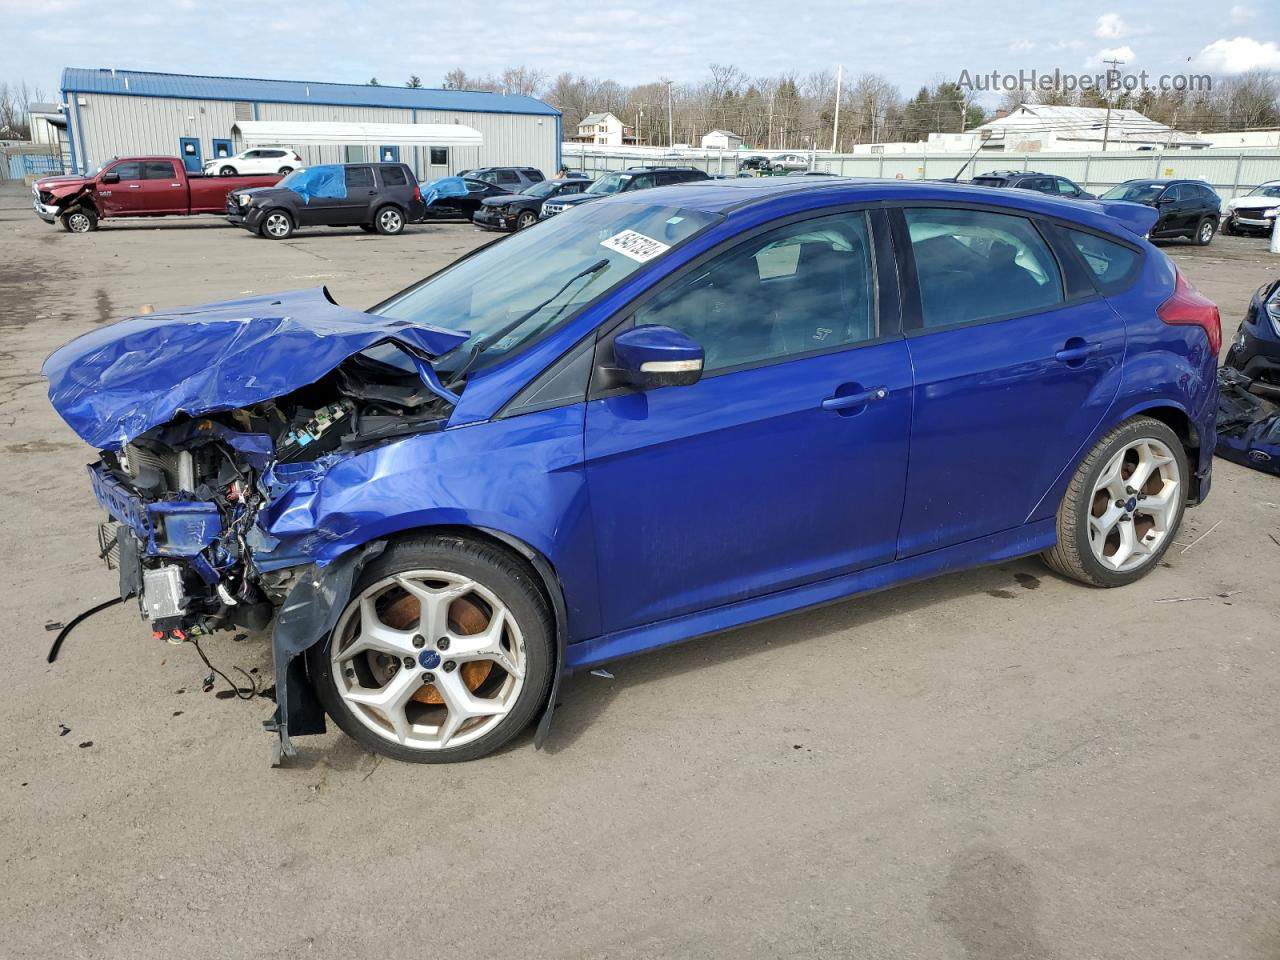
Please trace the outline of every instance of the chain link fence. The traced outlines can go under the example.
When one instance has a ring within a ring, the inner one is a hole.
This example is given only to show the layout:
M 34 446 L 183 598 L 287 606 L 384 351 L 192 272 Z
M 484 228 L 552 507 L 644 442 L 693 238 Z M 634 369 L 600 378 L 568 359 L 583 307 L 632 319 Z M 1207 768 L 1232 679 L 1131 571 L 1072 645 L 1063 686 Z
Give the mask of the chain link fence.
M 1029 170 L 1066 177 L 1098 195 L 1126 180 L 1147 178 L 1203 180 L 1212 186 L 1225 201 L 1246 194 L 1261 183 L 1280 179 L 1280 151 L 1238 152 L 1181 150 L 1165 152 L 1050 153 L 978 155 L 970 164 L 965 154 L 811 154 L 811 170 L 845 176 L 896 179 L 966 179 L 993 170 Z M 563 145 L 563 164 L 592 178 L 627 167 L 665 165 L 693 166 L 715 176 L 738 176 L 742 160 L 752 152 L 603 151 L 579 144 Z

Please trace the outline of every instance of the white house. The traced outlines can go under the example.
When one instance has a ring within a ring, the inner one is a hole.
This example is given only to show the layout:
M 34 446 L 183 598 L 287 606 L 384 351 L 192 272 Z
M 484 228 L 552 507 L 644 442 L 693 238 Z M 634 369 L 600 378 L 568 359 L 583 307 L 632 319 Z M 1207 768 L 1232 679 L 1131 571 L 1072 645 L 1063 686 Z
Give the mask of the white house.
M 715 129 L 701 137 L 701 145 L 702 149 L 721 150 L 740 150 L 743 145 L 743 139 L 734 133 L 720 129 Z
M 967 147 L 973 151 L 984 138 L 983 152 L 1005 152 L 1016 153 L 1062 151 L 1098 152 L 1104 149 L 1119 151 L 1208 148 L 1211 144 L 1202 137 L 1178 132 L 1131 109 L 1022 104 L 1006 116 L 991 121 L 963 134 L 929 134 L 930 145 L 945 143 L 951 149 Z
M 576 139 L 580 142 L 598 145 L 619 146 L 623 145 L 625 127 L 621 120 L 611 113 L 593 113 L 585 117 L 578 125 L 578 135 Z

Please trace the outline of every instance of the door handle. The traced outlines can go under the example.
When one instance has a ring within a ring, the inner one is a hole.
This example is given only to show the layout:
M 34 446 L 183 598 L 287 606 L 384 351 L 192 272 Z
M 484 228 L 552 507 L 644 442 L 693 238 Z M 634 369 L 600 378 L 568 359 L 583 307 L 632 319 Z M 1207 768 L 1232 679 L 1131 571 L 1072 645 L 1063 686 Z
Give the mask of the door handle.
M 1081 361 L 1100 352 L 1102 348 L 1102 344 L 1098 342 L 1092 343 L 1086 343 L 1078 338 L 1072 338 L 1067 344 L 1054 355 L 1059 362 L 1070 363 Z
M 129 189 L 138 189 L 140 188 L 140 184 L 130 184 L 128 185 Z
M 872 402 L 884 399 L 889 393 L 886 387 L 878 387 L 852 394 L 834 396 L 823 400 L 821 405 L 824 410 L 841 410 L 853 407 L 864 406 Z

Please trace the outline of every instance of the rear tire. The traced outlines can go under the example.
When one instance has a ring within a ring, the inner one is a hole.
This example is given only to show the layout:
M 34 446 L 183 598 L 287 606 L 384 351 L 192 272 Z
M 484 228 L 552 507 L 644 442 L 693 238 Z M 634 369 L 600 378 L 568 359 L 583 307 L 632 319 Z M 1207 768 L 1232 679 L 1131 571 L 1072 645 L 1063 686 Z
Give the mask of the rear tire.
M 293 172 L 293 168 L 289 166 L 283 166 L 277 171 L 279 175 L 284 176 L 289 174 Z
M 292 217 L 285 210 L 279 209 L 269 210 L 264 216 L 259 227 L 259 235 L 265 238 L 277 240 L 282 240 L 291 236 L 295 228 Z
M 1165 423 L 1140 415 L 1111 430 L 1095 444 L 1074 473 L 1057 513 L 1057 545 L 1041 555 L 1047 564 L 1059 574 L 1093 586 L 1115 588 L 1138 580 L 1154 567 L 1174 540 L 1184 512 L 1188 480 L 1187 456 L 1179 438 Z
M 1211 217 L 1206 217 L 1201 220 L 1197 227 L 1193 240 L 1196 245 L 1205 246 L 1211 242 L 1217 230 L 1217 221 Z
M 236 168 L 230 165 L 224 165 L 219 170 L 219 175 L 224 177 L 237 175 L 237 172 Z
M 390 236 L 402 233 L 405 225 L 404 213 L 397 207 L 393 205 L 386 205 L 376 211 L 374 219 L 374 226 L 379 234 Z
M 307 672 L 319 701 L 340 729 L 366 748 L 397 760 L 434 763 L 466 761 L 492 753 L 528 726 L 548 697 L 554 665 L 553 628 L 549 611 L 529 569 L 495 546 L 454 536 L 424 535 L 394 543 L 363 569 L 336 627 L 326 639 L 307 650 Z M 440 594 L 454 584 L 470 584 L 489 612 L 484 627 L 456 628 L 453 605 L 446 607 L 448 626 L 440 631 L 450 643 L 426 634 L 425 620 L 440 620 L 427 605 L 433 592 Z M 498 610 L 505 616 L 498 645 L 475 642 L 488 633 Z M 490 664 L 478 679 L 469 669 L 478 658 Z M 363 644 L 359 653 L 346 654 L 354 644 Z M 399 584 L 417 587 L 416 595 Z M 467 651 L 488 647 L 491 653 Z

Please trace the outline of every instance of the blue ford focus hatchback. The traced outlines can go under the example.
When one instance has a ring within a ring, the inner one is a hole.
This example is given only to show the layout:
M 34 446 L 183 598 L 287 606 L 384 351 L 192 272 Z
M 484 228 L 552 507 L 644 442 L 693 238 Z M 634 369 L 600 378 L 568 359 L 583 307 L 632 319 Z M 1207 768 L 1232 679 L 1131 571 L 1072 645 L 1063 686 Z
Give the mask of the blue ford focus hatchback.
M 1219 314 L 1144 237 L 1156 213 L 1147 207 L 942 184 L 796 178 L 696 183 L 604 198 L 487 246 L 363 313 L 340 307 L 322 289 L 165 311 L 99 328 L 56 351 L 45 364 L 52 402 L 73 429 L 101 452 L 88 474 L 107 516 L 98 535 L 125 598 L 136 597 L 156 636 L 182 643 L 221 628 L 272 628 L 280 754 L 292 752 L 290 737 L 323 731 L 326 715 L 365 746 L 400 760 L 449 761 L 484 756 L 535 721 L 542 739 L 564 673 L 809 606 L 940 573 L 1039 552 L 1055 571 L 1095 587 L 1121 587 L 1152 570 L 1175 536 L 1184 509 L 1208 495 L 1214 437 Z

